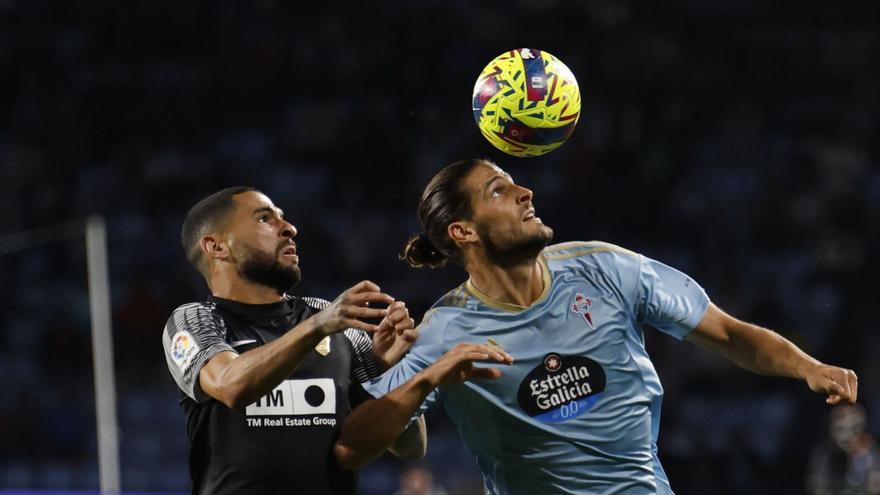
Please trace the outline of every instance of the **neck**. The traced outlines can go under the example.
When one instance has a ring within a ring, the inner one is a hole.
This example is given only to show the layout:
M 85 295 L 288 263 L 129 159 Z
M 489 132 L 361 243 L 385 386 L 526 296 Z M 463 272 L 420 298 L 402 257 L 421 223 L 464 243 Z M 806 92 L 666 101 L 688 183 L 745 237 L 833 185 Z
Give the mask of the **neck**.
M 214 276 L 209 283 L 209 287 L 213 295 L 219 298 L 226 299 L 248 304 L 265 304 L 277 302 L 283 300 L 283 296 L 278 293 L 276 289 L 253 283 L 245 280 L 236 274 L 235 276 Z
M 471 262 L 466 264 L 466 269 L 470 277 L 471 284 L 486 295 L 493 299 L 503 303 L 527 307 L 536 301 L 544 291 L 544 284 L 543 269 L 540 262 L 536 258 L 522 264 L 509 267 L 502 267 L 486 262 Z

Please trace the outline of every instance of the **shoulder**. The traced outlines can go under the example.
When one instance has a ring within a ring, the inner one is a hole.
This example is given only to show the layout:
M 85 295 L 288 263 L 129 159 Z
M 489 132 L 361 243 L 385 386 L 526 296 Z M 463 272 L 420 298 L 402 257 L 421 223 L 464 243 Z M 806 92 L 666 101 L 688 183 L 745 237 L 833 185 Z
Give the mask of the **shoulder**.
M 543 257 L 548 260 L 561 260 L 601 255 L 605 254 L 616 257 L 630 257 L 637 258 L 639 254 L 622 247 L 613 244 L 600 241 L 573 241 L 547 246 L 542 252 Z
M 422 321 L 423 325 L 427 324 L 434 325 L 445 325 L 459 316 L 465 313 L 468 306 L 468 301 L 473 297 L 466 287 L 466 282 L 449 291 L 437 300 L 425 314 Z
M 433 344 L 442 346 L 451 327 L 458 325 L 463 319 L 467 319 L 467 313 L 463 305 L 467 297 L 457 293 L 462 288 L 457 288 L 442 298 L 425 313 L 418 327 L 420 334 L 417 344 L 428 345 Z
M 579 242 L 568 242 L 549 246 L 541 253 L 552 273 L 574 273 L 588 278 L 599 284 L 611 283 L 623 288 L 624 292 L 629 293 L 630 287 L 638 278 L 641 270 L 642 256 L 638 253 L 610 243 L 598 241 Z
M 199 302 L 192 302 L 183 304 L 179 306 L 173 311 L 173 315 L 191 314 L 195 312 L 206 311 L 212 312 L 216 309 L 216 305 L 210 301 L 201 301 Z
M 203 302 L 193 302 L 181 305 L 174 310 L 168 320 L 165 328 L 171 333 L 181 330 L 196 331 L 210 327 L 222 326 L 222 319 L 218 312 L 214 303 L 209 301 Z
M 429 312 L 441 309 L 445 309 L 444 313 L 454 313 L 456 309 L 464 308 L 470 296 L 470 295 L 466 288 L 466 284 L 464 283 L 449 291 L 436 301 L 429 310 Z

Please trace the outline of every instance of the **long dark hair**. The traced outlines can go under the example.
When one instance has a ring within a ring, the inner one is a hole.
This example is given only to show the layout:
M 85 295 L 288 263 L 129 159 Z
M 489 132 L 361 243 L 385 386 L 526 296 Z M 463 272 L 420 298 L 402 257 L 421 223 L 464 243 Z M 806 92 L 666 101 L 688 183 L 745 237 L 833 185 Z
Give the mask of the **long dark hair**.
M 470 194 L 462 186 L 463 181 L 476 166 L 492 162 L 485 159 L 466 159 L 448 165 L 435 175 L 423 191 L 418 208 L 419 219 L 422 227 L 422 232 L 414 236 L 407 241 L 401 258 L 413 267 L 427 266 L 433 268 L 443 266 L 450 259 L 460 264 L 463 263 L 461 253 L 458 247 L 447 234 L 447 228 L 452 222 L 470 219 L 473 213 Z

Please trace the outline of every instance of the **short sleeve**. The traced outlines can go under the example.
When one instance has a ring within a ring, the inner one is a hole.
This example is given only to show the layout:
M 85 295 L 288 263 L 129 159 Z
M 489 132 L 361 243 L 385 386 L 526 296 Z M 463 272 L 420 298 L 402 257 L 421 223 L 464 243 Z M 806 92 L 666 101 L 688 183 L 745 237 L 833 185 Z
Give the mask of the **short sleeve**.
M 710 301 L 704 290 L 698 283 L 682 272 L 650 258 L 640 256 L 639 278 L 637 287 L 640 305 L 639 316 L 642 321 L 680 340 L 693 330 L 705 314 Z
M 376 360 L 371 337 L 363 330 L 352 328 L 344 330 L 344 335 L 350 342 L 353 348 L 352 365 L 352 369 L 351 373 L 357 382 L 364 383 L 373 379 L 379 376 L 379 369 Z
M 223 320 L 213 309 L 212 305 L 200 303 L 191 303 L 177 308 L 168 320 L 163 333 L 163 346 L 169 371 L 180 389 L 188 396 L 198 402 L 206 402 L 210 397 L 202 391 L 199 385 L 199 374 L 202 367 L 217 353 L 225 351 L 236 352 L 225 340 L 226 331 Z

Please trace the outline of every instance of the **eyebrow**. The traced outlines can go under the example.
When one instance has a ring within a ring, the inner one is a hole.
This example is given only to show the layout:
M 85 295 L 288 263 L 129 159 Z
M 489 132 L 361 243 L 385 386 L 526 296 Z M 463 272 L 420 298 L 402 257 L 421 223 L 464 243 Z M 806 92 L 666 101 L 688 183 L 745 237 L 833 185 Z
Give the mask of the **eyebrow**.
M 512 182 L 512 180 L 509 174 L 504 173 L 500 174 L 493 177 L 484 183 L 482 187 L 481 188 L 482 192 L 488 190 L 492 183 L 497 180 L 502 178 L 506 178 Z
M 282 210 L 276 208 L 268 207 L 263 207 L 255 209 L 252 213 L 253 216 L 259 213 L 265 213 L 263 212 L 269 213 L 276 214 L 276 212 L 279 217 L 283 218 L 284 214 Z

